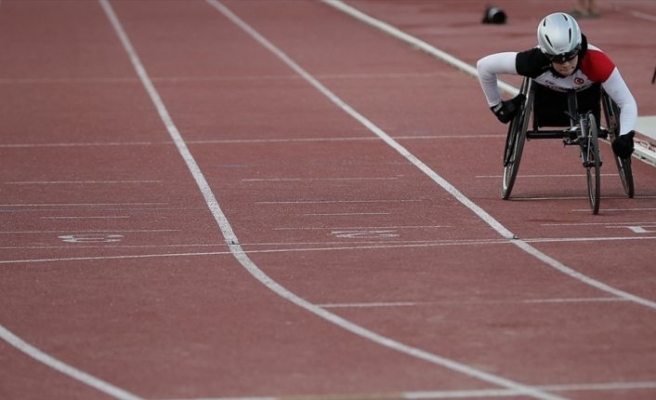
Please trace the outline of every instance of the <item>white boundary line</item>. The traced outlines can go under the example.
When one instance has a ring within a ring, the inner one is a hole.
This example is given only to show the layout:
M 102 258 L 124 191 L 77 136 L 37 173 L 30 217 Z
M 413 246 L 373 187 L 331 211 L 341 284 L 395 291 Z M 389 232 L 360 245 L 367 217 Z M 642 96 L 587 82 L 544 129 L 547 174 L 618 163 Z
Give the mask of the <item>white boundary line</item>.
M 283 397 L 266 396 L 262 397 L 230 397 L 161 399 L 159 400 L 350 400 L 358 398 L 385 399 L 399 398 L 404 399 L 462 399 L 515 397 L 522 394 L 510 389 L 479 389 L 477 390 L 451 390 L 429 391 L 413 391 L 389 393 L 346 393 L 342 395 L 314 395 Z M 560 384 L 538 386 L 539 389 L 560 392 L 620 391 L 652 389 L 656 388 L 656 382 L 650 381 L 643 382 L 620 382 Z
M 363 137 L 299 138 L 264 138 L 242 139 L 216 139 L 188 140 L 187 143 L 194 144 L 216 144 L 281 143 L 326 142 L 370 141 L 376 141 L 380 139 L 373 137 Z M 69 147 L 100 147 L 105 146 L 109 147 L 130 146 L 171 146 L 171 142 L 129 142 L 117 143 L 113 142 L 101 143 L 44 143 L 32 144 L 28 143 L 14 144 L 0 144 L 0 148 L 46 148 Z M 466 139 L 504 138 L 505 134 L 483 134 L 479 135 L 471 134 L 445 135 L 438 136 L 418 135 L 407 134 L 394 136 L 397 140 L 433 140 Z
M 47 354 L 35 347 L 24 341 L 1 325 L 0 326 L 0 338 L 27 355 L 57 371 L 111 396 L 123 400 L 141 400 L 141 398 L 131 393 L 69 365 Z
M 406 33 L 391 25 L 370 16 L 345 3 L 341 0 L 320 0 L 325 3 L 355 18 L 388 34 L 395 38 L 407 43 L 413 47 L 425 52 L 450 65 L 478 79 L 478 73 L 476 68 L 433 46 L 417 38 Z M 634 157 L 650 165 L 656 166 L 656 153 L 647 149 L 642 146 L 635 146 Z M 498 85 L 501 90 L 513 96 L 519 94 L 519 89 L 499 79 Z M 633 16 L 645 18 L 648 14 L 632 12 Z
M 263 254 L 303 252 L 338 251 L 414 248 L 458 246 L 509 245 L 510 241 L 503 239 L 475 239 L 467 240 L 401 241 L 363 241 L 356 244 L 344 242 L 263 243 L 241 244 L 243 246 L 285 246 L 281 248 L 256 250 L 244 250 L 244 254 Z M 179 253 L 158 253 L 106 256 L 87 256 L 32 259 L 16 259 L 0 260 L 0 265 L 46 263 L 78 262 L 129 259 L 190 257 L 198 257 L 232 255 L 230 251 L 191 252 Z M 651 235 L 647 236 L 590 237 L 576 238 L 527 238 L 521 239 L 528 243 L 566 243 L 636 241 L 656 241 L 656 236 Z M 30 246 L 26 247 L 16 246 L 0 246 L 0 249 L 53 248 L 61 249 L 61 246 Z M 112 246 L 111 249 L 124 248 L 137 248 L 160 247 L 158 246 Z M 173 247 L 204 247 L 216 245 L 182 245 Z M 87 245 L 79 249 L 95 248 L 99 246 L 91 246 Z M 631 299 L 621 298 L 628 301 Z

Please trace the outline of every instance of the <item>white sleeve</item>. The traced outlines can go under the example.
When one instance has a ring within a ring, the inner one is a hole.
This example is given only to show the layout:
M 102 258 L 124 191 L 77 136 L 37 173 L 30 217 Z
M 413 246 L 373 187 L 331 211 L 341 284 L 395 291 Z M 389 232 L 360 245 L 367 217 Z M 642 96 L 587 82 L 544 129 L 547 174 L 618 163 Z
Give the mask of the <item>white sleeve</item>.
M 512 74 L 517 75 L 516 64 L 515 65 L 517 52 L 504 52 L 490 55 L 480 59 L 477 63 L 477 69 L 479 77 L 479 81 L 488 103 L 490 107 L 497 105 L 502 101 L 501 93 L 498 87 L 498 80 L 497 76 L 500 74 Z
M 601 85 L 611 98 L 621 109 L 620 118 L 620 135 L 627 134 L 629 131 L 634 130 L 637 122 L 638 113 L 636 101 L 620 74 L 618 69 L 615 68 L 608 79 Z

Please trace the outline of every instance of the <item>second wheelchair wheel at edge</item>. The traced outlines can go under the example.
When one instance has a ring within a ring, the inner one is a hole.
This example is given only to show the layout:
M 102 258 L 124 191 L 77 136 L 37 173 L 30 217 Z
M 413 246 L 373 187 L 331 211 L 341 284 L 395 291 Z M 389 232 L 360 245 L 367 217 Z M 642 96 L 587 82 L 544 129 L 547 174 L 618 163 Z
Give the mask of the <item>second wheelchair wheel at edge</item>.
M 616 138 L 619 133 L 619 126 L 620 110 L 616 103 L 609 97 L 607 93 L 603 92 L 602 95 L 602 103 L 604 114 L 610 133 L 608 138 L 611 143 Z M 623 159 L 618 157 L 613 154 L 616 166 L 618 170 L 619 176 L 626 194 L 629 198 L 633 198 L 635 193 L 631 163 L 631 158 Z
M 632 172 L 631 161 L 631 157 L 623 159 L 614 155 L 615 160 L 618 170 L 621 181 L 628 198 L 634 198 L 634 185 Z

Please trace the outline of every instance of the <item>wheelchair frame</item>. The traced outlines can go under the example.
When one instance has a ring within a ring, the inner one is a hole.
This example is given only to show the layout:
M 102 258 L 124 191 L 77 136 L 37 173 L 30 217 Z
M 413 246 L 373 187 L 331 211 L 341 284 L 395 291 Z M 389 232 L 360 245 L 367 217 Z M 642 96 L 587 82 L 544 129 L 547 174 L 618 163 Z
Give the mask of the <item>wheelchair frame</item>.
M 601 180 L 600 168 L 602 163 L 598 142 L 599 138 L 607 139 L 611 142 L 619 135 L 619 108 L 602 89 L 601 98 L 601 108 L 607 125 L 602 128 L 592 112 L 578 113 L 577 93 L 572 90 L 568 92 L 568 109 L 567 114 L 571 123 L 569 127 L 556 129 L 539 129 L 535 120 L 533 109 L 535 94 L 534 83 L 532 79 L 525 77 L 519 92 L 525 96 L 525 103 L 510 123 L 506 140 L 503 162 L 502 197 L 505 200 L 509 199 L 518 171 L 525 141 L 535 139 L 562 139 L 565 146 L 578 145 L 583 166 L 586 170 L 589 203 L 593 214 L 598 214 L 600 203 L 600 188 Z M 631 166 L 631 158 L 621 159 L 613 154 L 625 192 L 630 199 L 634 196 L 634 187 Z M 529 131 L 529 123 L 533 119 L 532 127 Z

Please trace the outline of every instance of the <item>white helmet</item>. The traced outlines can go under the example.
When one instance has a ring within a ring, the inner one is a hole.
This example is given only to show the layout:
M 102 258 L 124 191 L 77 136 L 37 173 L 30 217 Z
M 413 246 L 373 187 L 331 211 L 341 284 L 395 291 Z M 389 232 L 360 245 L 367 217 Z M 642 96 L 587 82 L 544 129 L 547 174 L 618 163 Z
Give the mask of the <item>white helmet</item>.
M 538 45 L 541 51 L 551 59 L 571 59 L 581 49 L 582 37 L 579 25 L 573 17 L 565 13 L 560 12 L 547 15 L 540 23 L 537 30 Z

